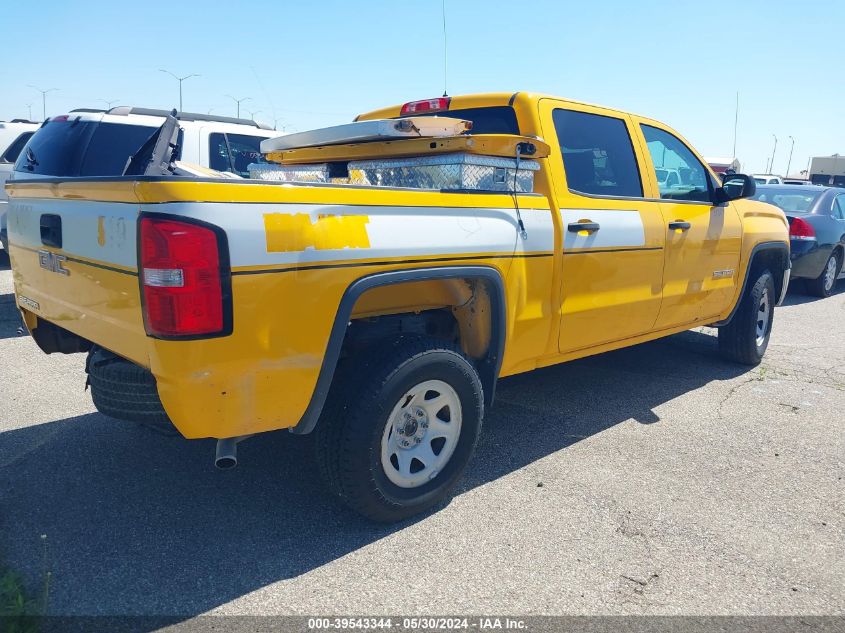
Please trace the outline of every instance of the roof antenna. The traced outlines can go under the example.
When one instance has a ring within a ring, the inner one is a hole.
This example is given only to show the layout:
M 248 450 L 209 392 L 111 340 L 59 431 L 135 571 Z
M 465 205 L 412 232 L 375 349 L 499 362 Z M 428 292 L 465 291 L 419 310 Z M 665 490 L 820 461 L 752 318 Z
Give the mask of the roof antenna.
M 443 97 L 447 97 L 447 41 L 446 4 L 446 0 L 442 0 L 442 11 L 443 31 L 444 65 L 443 69 L 444 71 L 444 90 Z

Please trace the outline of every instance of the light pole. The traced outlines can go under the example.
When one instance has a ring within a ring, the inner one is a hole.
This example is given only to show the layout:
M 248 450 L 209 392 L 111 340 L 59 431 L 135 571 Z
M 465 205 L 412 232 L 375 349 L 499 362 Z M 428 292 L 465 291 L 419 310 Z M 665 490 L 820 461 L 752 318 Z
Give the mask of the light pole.
M 27 103 L 28 111 L 28 120 L 31 121 L 32 121 L 32 105 L 31 103 Z
M 773 134 L 774 140 L 774 145 L 772 154 L 767 173 L 772 173 L 774 161 L 775 154 L 777 146 L 777 136 Z
M 199 77 L 199 74 L 191 74 L 181 77 L 167 70 L 163 69 L 159 69 L 159 71 L 170 75 L 176 79 L 179 83 L 179 112 L 183 112 L 182 97 L 182 82 L 190 78 L 195 77 Z
M 738 120 L 739 98 L 739 93 L 737 90 L 736 97 L 735 120 L 734 128 L 733 149 L 733 154 L 732 158 L 736 158 L 737 129 L 738 125 Z
M 57 91 L 57 88 L 52 88 L 44 90 L 39 88 L 31 84 L 27 86 L 30 87 L 41 93 L 42 97 L 42 120 L 46 120 L 46 94 L 53 91 Z
M 120 100 L 113 100 L 99 99 L 97 100 L 104 103 L 107 105 L 107 109 L 109 110 L 112 108 L 112 104 L 117 102 Z
M 237 105 L 237 118 L 240 118 L 240 105 L 241 103 L 251 99 L 250 97 L 246 97 L 238 99 L 231 95 L 225 95 L 235 101 Z
M 256 110 L 258 111 L 249 111 L 250 117 L 254 122 L 255 120 L 255 115 L 262 112 L 261 110 Z
M 785 175 L 787 178 L 789 175 L 789 168 L 790 170 L 792 156 L 795 142 L 794 138 L 791 136 L 789 136 L 790 140 L 791 140 L 791 144 L 787 168 Z

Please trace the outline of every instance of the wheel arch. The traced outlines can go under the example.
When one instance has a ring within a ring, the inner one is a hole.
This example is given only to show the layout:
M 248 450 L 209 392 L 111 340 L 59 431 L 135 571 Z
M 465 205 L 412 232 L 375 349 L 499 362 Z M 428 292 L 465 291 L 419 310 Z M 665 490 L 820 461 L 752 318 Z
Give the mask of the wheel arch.
M 752 249 L 744 273 L 743 283 L 730 313 L 726 319 L 714 324 L 718 327 L 729 324 L 736 313 L 748 287 L 749 280 L 752 274 L 768 268 L 772 271 L 774 277 L 776 297 L 782 297 L 785 290 L 785 284 L 788 284 L 788 278 L 784 273 L 790 269 L 789 247 L 787 243 L 778 241 L 769 241 L 756 244 Z
M 503 278 L 495 268 L 487 266 L 446 266 L 442 267 L 398 270 L 373 274 L 358 279 L 347 288 L 340 301 L 331 330 L 316 384 L 308 405 L 301 419 L 290 431 L 296 434 L 307 434 L 314 430 L 324 407 L 335 373 L 355 305 L 366 292 L 378 288 L 406 283 L 442 280 L 472 280 L 484 283 L 488 291 L 490 303 L 490 343 L 483 357 L 477 360 L 476 366 L 484 389 L 486 407 L 491 404 L 495 393 L 495 388 L 504 352 L 506 329 L 506 304 Z

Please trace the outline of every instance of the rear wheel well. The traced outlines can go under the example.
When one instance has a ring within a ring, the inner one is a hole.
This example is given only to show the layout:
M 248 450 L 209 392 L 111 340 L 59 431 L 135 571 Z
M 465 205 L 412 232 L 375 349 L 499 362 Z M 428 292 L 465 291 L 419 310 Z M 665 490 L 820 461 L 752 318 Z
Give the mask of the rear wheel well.
M 453 278 L 425 282 L 412 281 L 373 288 L 362 294 L 357 300 L 347 327 L 340 359 L 367 352 L 385 341 L 405 336 L 425 336 L 459 347 L 479 372 L 485 392 L 492 399 L 501 354 L 499 334 L 505 324 L 499 322 L 495 305 L 504 300 L 488 280 L 473 278 Z M 408 309 L 409 297 L 419 296 L 417 309 Z M 440 305 L 430 305 L 432 298 Z

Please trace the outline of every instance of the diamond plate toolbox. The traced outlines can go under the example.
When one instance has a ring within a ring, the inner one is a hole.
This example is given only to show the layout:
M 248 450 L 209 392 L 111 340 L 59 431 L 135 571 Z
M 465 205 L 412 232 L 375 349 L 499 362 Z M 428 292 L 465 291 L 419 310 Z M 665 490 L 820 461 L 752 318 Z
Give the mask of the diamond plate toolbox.
M 329 174 L 329 167 L 328 163 L 314 164 L 284 165 L 262 163 L 255 163 L 248 165 L 249 178 L 269 181 L 319 183 L 328 183 L 333 181 Z

